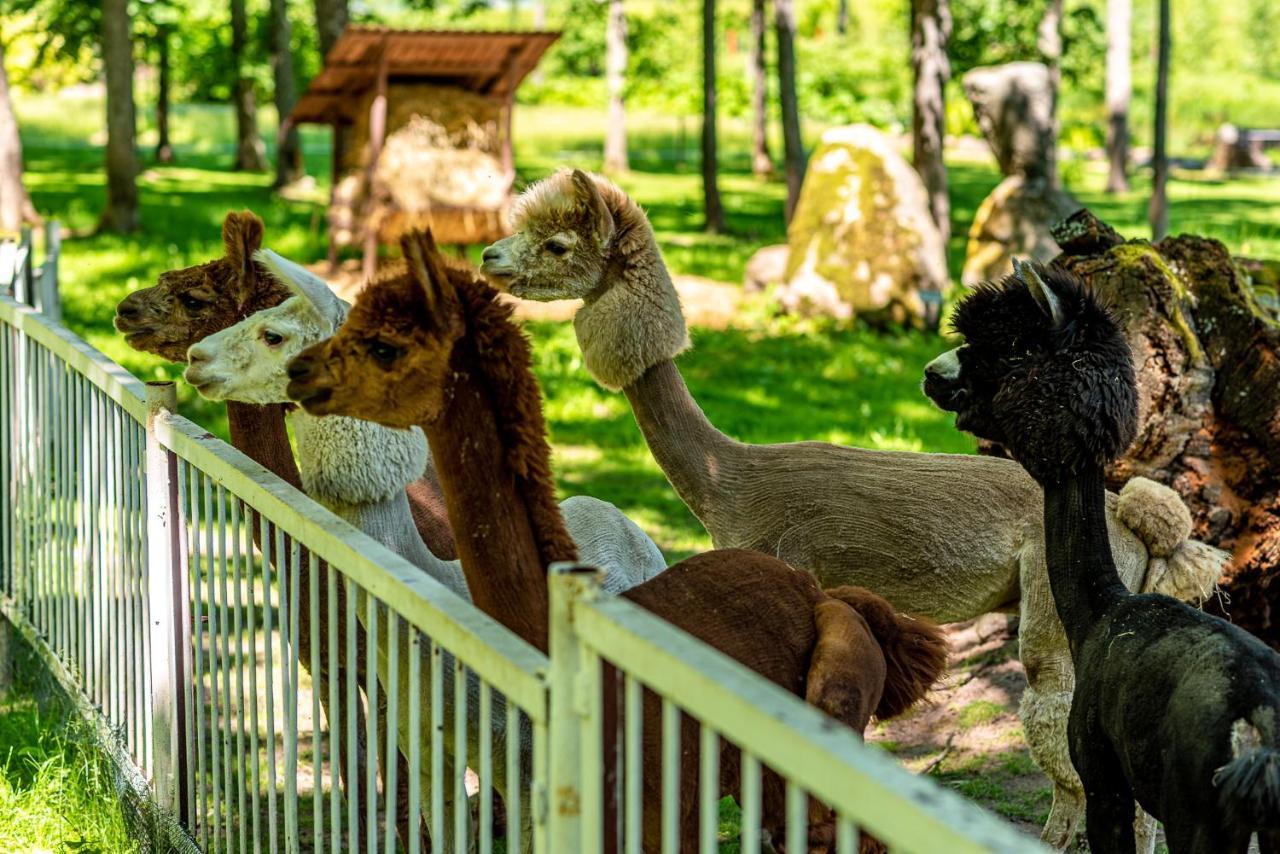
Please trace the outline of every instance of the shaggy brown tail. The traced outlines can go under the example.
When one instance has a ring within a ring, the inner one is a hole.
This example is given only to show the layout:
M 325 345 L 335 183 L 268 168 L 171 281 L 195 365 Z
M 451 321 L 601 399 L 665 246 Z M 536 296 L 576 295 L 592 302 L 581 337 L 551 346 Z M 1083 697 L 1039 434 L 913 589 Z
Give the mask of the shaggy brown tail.
M 866 589 L 853 586 L 843 586 L 826 590 L 826 594 L 850 606 L 863 617 L 882 650 L 887 669 L 883 694 L 875 711 L 876 718 L 887 719 L 900 715 L 925 696 L 936 681 L 944 674 L 947 664 L 947 643 L 943 631 L 931 621 L 895 612 L 887 601 Z

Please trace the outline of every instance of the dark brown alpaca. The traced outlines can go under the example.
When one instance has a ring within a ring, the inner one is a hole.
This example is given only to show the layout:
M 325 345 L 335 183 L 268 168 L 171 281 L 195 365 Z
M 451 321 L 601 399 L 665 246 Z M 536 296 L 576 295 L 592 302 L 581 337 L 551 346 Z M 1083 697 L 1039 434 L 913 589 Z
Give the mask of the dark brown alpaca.
M 293 294 L 252 258 L 263 242 L 263 220 L 248 210 L 226 214 L 222 231 L 225 256 L 199 265 L 162 273 L 156 285 L 133 292 L 119 303 L 114 323 L 131 347 L 185 364 L 189 347 L 250 315 L 283 302 Z M 303 488 L 285 425 L 285 406 L 274 404 L 265 406 L 228 401 L 226 405 L 232 445 L 298 489 Z M 444 560 L 456 557 L 443 499 L 433 471 L 409 486 L 407 490 L 416 525 L 427 547 Z M 316 689 L 329 719 L 327 681 L 333 677 L 346 684 L 346 644 L 338 643 L 339 673 L 329 675 L 327 634 L 319 632 L 321 672 L 316 674 Z M 355 667 L 360 686 L 366 684 L 365 633 L 357 624 L 357 657 Z M 308 609 L 302 608 L 299 614 L 300 649 L 309 649 L 312 627 Z M 338 588 L 338 637 L 345 637 L 345 590 Z M 304 558 L 300 565 L 300 586 L 305 592 L 310 584 L 309 561 Z M 402 756 L 398 779 L 407 790 L 407 760 Z M 321 601 L 326 601 L 326 574 L 318 576 Z M 259 544 L 260 527 L 255 516 L 251 527 L 255 544 Z M 385 719 L 380 721 L 380 741 L 385 744 Z M 365 760 L 362 754 L 358 774 L 363 781 Z M 346 763 L 337 763 L 345 785 Z M 303 655 L 301 665 L 309 670 L 309 658 Z M 362 720 L 357 730 L 362 738 L 365 731 Z M 379 707 L 385 706 L 385 697 L 379 697 Z
M 422 426 L 435 456 L 468 585 L 477 604 L 535 646 L 547 649 L 546 566 L 577 558 L 556 505 L 538 386 L 531 370 L 529 343 L 510 319 L 510 311 L 471 270 L 445 262 L 429 235 L 411 235 L 403 243 L 407 266 L 370 286 L 360 295 L 345 325 L 334 337 L 303 352 L 291 365 L 289 394 L 314 414 L 345 414 L 399 427 Z M 813 577 L 767 555 L 745 550 L 718 550 L 686 560 L 623 595 L 815 705 L 861 733 L 873 715 L 893 716 L 921 698 L 945 667 L 945 641 L 935 625 L 894 614 L 885 601 L 858 587 L 821 591 Z M 697 740 L 693 722 L 685 719 L 682 741 L 682 850 L 697 851 Z M 660 763 L 648 762 L 645 769 L 645 850 L 659 850 Z M 762 785 L 764 825 L 779 840 L 785 816 L 783 781 L 767 773 Z M 660 700 L 646 695 L 644 741 L 649 757 L 660 755 Z M 739 751 L 726 745 L 721 756 L 721 792 L 738 793 Z M 811 808 L 811 845 L 826 851 L 832 829 L 825 808 Z

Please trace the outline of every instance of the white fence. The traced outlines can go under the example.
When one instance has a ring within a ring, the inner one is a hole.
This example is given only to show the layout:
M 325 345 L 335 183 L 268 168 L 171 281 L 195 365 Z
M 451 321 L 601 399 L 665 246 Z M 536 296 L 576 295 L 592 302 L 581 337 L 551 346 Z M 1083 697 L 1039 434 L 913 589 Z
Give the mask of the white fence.
M 175 414 L 172 384 L 145 386 L 40 312 L 0 295 L 0 610 L 38 649 L 99 730 L 123 772 L 146 834 L 158 847 L 218 851 L 430 850 L 493 850 L 504 812 L 506 852 L 641 851 L 642 796 L 639 775 L 644 764 L 662 767 L 662 851 L 677 851 L 678 810 L 697 809 L 703 852 L 720 844 L 717 787 L 703 784 L 697 805 L 678 800 L 681 719 L 696 725 L 702 782 L 717 780 L 720 739 L 742 749 L 741 851 L 761 851 L 760 798 L 769 768 L 787 782 L 787 851 L 804 851 L 809 795 L 831 806 L 839 816 L 837 851 L 855 852 L 860 828 L 899 851 L 1035 851 L 1039 844 L 927 780 L 914 777 L 806 704 L 625 601 L 601 596 L 582 570 L 559 568 L 552 575 L 551 659 L 197 425 Z M 621 775 L 606 787 L 604 660 L 621 673 Z M 662 756 L 641 756 L 641 702 L 646 690 L 662 699 Z

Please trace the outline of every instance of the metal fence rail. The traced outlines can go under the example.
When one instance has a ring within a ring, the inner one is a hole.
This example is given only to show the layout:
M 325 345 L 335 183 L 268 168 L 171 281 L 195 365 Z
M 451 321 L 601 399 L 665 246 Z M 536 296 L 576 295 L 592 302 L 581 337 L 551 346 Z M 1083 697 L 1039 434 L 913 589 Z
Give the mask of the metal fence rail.
M 175 414 L 172 384 L 146 386 L 41 313 L 0 294 L 0 612 L 26 635 L 101 731 L 143 818 L 139 829 L 158 849 L 215 851 L 493 851 L 504 819 L 506 852 L 591 852 L 608 843 L 640 851 L 640 768 L 662 768 L 662 851 L 675 851 L 679 809 L 697 810 L 703 851 L 717 849 L 718 790 L 702 786 L 696 805 L 678 799 L 680 751 L 698 749 L 703 780 L 716 780 L 720 740 L 742 747 L 741 850 L 760 850 L 761 790 L 771 769 L 787 781 L 787 850 L 804 850 L 809 795 L 837 811 L 839 851 L 854 851 L 860 827 L 898 851 L 1033 851 L 1037 844 L 930 782 L 913 777 L 802 702 L 625 601 L 602 598 L 581 572 L 554 574 L 550 659 L 412 566 L 196 425 Z M 614 824 L 602 774 L 603 660 L 622 673 L 623 769 L 617 787 L 620 821 Z M 665 738 L 659 757 L 638 753 L 645 692 L 660 699 Z M 682 715 L 698 727 L 692 741 L 670 737 Z
M 495 788 L 506 796 L 507 850 L 546 851 L 535 779 L 546 779 L 546 658 L 453 593 L 186 419 L 173 414 L 172 386 L 146 387 L 67 331 L 7 297 L 0 297 L 0 474 L 5 488 L 0 530 L 0 581 L 6 613 L 28 626 L 55 658 L 72 687 L 101 715 L 139 779 L 149 781 L 160 814 L 174 817 L 163 844 L 174 845 L 173 828 L 180 824 L 200 848 L 212 851 L 387 850 L 466 850 L 492 851 Z M 473 821 L 465 788 L 468 767 L 481 805 Z M 316 629 L 303 647 L 299 632 L 304 608 Z M 365 679 L 340 662 L 364 661 Z
M 785 783 L 785 840 L 786 851 L 807 851 L 811 797 L 835 811 L 835 850 L 843 854 L 858 852 L 860 829 L 875 836 L 893 851 L 1022 853 L 1048 850 L 964 799 L 900 768 L 892 759 L 791 694 L 628 601 L 600 594 L 598 572 L 561 564 L 551 571 L 552 727 L 574 712 L 583 722 L 573 732 L 552 730 L 552 816 L 563 816 L 563 802 L 581 802 L 580 818 L 551 825 L 553 849 L 595 851 L 613 833 L 628 854 L 641 851 L 646 823 L 660 824 L 662 852 L 681 851 L 679 829 L 682 815 L 696 815 L 701 850 L 715 850 L 719 837 L 722 742 L 740 752 L 740 850 L 746 854 L 762 850 L 761 809 L 772 771 Z M 606 790 L 599 769 L 614 761 L 603 754 L 604 697 L 618 686 L 607 685 L 602 667 L 607 662 L 621 674 L 620 729 L 616 798 L 620 805 L 617 827 L 606 826 Z M 681 755 L 697 755 L 697 804 L 681 799 Z M 658 768 L 662 776 L 660 815 L 646 814 L 643 792 Z M 660 756 L 645 755 L 643 732 L 656 727 L 662 732 Z M 652 713 L 654 694 L 661 716 Z

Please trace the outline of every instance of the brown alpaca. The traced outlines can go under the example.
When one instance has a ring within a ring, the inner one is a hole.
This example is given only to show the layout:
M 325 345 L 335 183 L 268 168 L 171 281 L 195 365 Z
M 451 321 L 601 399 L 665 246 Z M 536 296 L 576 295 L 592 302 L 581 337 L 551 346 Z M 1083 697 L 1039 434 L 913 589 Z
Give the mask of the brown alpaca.
M 280 304 L 293 294 L 252 258 L 263 242 L 263 220 L 248 210 L 227 213 L 223 225 L 224 256 L 206 263 L 161 274 L 156 285 L 130 293 L 118 306 L 114 325 L 131 347 L 185 364 L 189 347 L 255 313 Z M 285 425 L 285 405 L 258 405 L 229 401 L 226 405 L 232 445 L 298 489 L 303 488 Z M 430 467 L 423 478 L 406 489 L 416 525 L 426 545 L 442 560 L 456 557 L 442 495 Z M 335 678 L 345 685 L 347 665 L 345 644 L 338 643 L 338 674 L 329 674 L 327 633 L 319 632 L 321 673 L 313 674 L 327 718 L 332 719 L 328 705 L 328 679 Z M 355 667 L 359 685 L 366 685 L 366 637 L 362 627 L 356 626 L 358 653 Z M 309 649 L 312 628 L 308 609 L 302 608 L 299 614 L 300 649 Z M 345 638 L 345 590 L 339 587 L 338 637 Z M 303 558 L 300 564 L 299 584 L 304 592 L 310 585 L 309 561 Z M 401 756 L 398 779 L 407 792 L 409 776 L 406 756 Z M 323 572 L 318 579 L 321 601 L 325 601 L 327 582 Z M 366 757 L 359 756 L 359 779 L 364 782 Z M 261 533 L 255 517 L 251 529 L 256 545 Z M 379 722 L 380 742 L 385 743 L 385 716 Z M 345 786 L 347 763 L 337 763 Z M 309 657 L 302 656 L 301 665 L 309 671 Z M 357 730 L 362 739 L 365 729 L 361 719 Z M 385 707 L 385 695 L 378 698 L 378 706 Z M 408 814 L 401 817 L 402 834 Z
M 603 387 L 623 390 L 651 453 L 682 500 L 706 527 L 715 546 L 759 549 L 815 574 L 822 585 L 856 584 L 870 588 L 899 608 L 943 622 L 969 619 L 995 609 L 1020 609 L 1020 656 L 1029 682 L 1019 710 L 1032 756 L 1054 783 L 1054 804 L 1041 838 L 1060 849 L 1069 843 L 1084 806 L 1084 792 L 1068 756 L 1065 726 L 1075 680 L 1068 647 L 1048 586 L 1039 486 L 1014 463 L 989 457 L 878 451 L 819 442 L 761 445 L 738 442 L 718 430 L 691 395 L 674 360 L 690 344 L 679 301 L 647 216 L 620 188 L 601 177 L 566 170 L 534 185 L 519 198 L 512 213 L 517 233 L 485 249 L 483 272 L 500 288 L 529 299 L 583 298 L 573 322 L 586 368 Z M 1129 588 L 1197 601 L 1211 591 L 1228 555 L 1190 539 L 1189 516 L 1179 497 L 1166 486 L 1136 479 L 1120 496 L 1107 497 L 1110 540 L 1120 574 Z M 1146 822 L 1141 851 L 1151 851 L 1154 825 Z
M 406 267 L 367 287 L 336 336 L 305 351 L 291 364 L 289 394 L 314 414 L 345 414 L 397 427 L 422 426 L 435 457 L 466 577 L 476 604 L 543 651 L 547 642 L 546 566 L 577 558 L 556 504 L 538 386 L 532 372 L 529 344 L 496 294 L 470 270 L 445 262 L 428 234 L 405 238 Z M 813 577 L 763 553 L 737 549 L 708 552 L 680 563 L 623 595 L 862 732 L 873 715 L 894 716 L 922 697 L 945 668 L 945 640 L 934 624 L 894 614 L 884 600 L 856 587 L 821 591 Z M 686 719 L 682 728 L 681 850 L 697 851 L 697 740 L 693 722 Z M 644 768 L 646 851 L 660 848 L 660 768 L 653 760 Z M 783 782 L 768 773 L 762 783 L 764 825 L 779 840 L 785 817 Z M 648 757 L 660 755 L 660 700 L 647 694 L 643 732 Z M 721 792 L 738 793 L 739 751 L 725 745 L 721 760 Z M 811 840 L 819 851 L 829 844 L 831 825 L 825 809 L 811 807 Z

